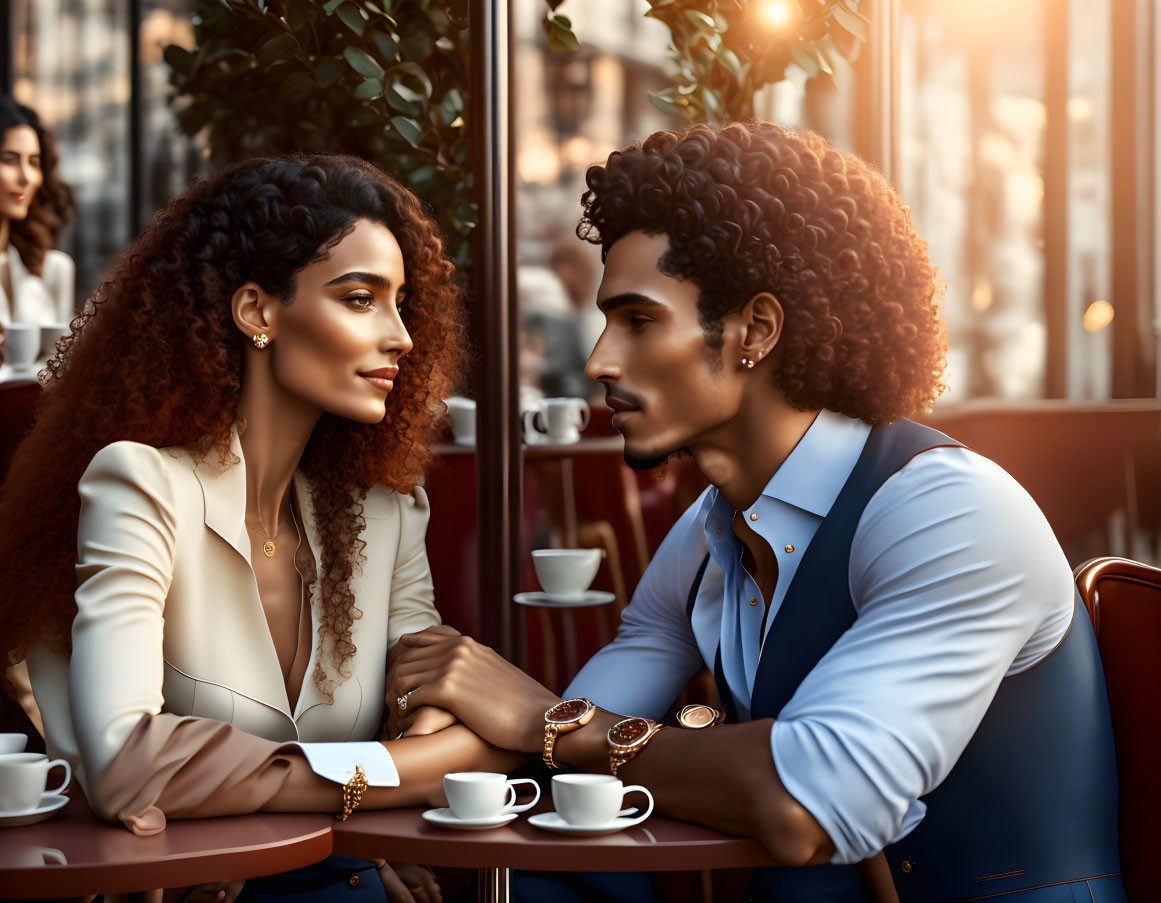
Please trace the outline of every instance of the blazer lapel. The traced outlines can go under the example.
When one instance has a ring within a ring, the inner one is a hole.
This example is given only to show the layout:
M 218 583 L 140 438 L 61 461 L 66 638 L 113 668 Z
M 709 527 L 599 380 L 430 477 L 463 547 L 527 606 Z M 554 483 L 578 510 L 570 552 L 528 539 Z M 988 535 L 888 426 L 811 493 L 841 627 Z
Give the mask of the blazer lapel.
M 232 427 L 229 451 L 238 459 L 238 463 L 227 467 L 219 473 L 217 464 L 200 463 L 193 471 L 203 491 L 205 524 L 236 550 L 251 565 L 249 545 L 244 523 L 246 491 L 245 465 L 237 432 Z

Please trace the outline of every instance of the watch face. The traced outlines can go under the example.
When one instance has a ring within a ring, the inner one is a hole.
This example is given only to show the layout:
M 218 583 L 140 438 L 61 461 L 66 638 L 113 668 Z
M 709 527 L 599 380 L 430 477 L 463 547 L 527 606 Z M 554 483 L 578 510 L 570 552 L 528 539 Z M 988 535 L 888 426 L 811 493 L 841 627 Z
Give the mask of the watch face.
M 714 724 L 717 717 L 715 710 L 709 706 L 701 704 L 693 704 L 684 707 L 678 715 L 678 721 L 683 727 L 696 729 L 706 727 Z
M 574 722 L 583 716 L 590 706 L 588 700 L 577 698 L 563 701 L 549 709 L 545 714 L 545 718 L 548 723 L 563 724 Z
M 608 738 L 611 743 L 618 746 L 631 746 L 647 736 L 651 728 L 651 722 L 644 718 L 629 718 L 618 723 L 609 730 Z

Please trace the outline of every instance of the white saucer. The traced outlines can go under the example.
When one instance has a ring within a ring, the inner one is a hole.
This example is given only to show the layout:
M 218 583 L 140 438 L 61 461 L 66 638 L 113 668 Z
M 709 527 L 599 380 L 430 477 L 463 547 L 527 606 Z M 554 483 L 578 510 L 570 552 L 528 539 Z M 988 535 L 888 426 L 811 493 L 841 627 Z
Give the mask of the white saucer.
M 45 820 L 69 803 L 69 796 L 47 793 L 42 795 L 35 808 L 16 812 L 6 812 L 0 811 L 0 827 L 13 827 L 33 824 Z
M 500 815 L 473 819 L 461 819 L 452 814 L 450 808 L 433 808 L 422 813 L 422 818 L 429 823 L 440 827 L 461 830 L 483 830 L 505 825 L 514 819 L 519 814 L 515 812 L 507 812 Z
M 581 439 L 579 431 L 576 436 L 562 440 L 558 440 L 548 436 L 545 434 L 525 435 L 525 444 L 534 447 L 563 447 L 575 444 Z
M 535 607 L 560 608 L 583 607 L 601 605 L 611 602 L 616 598 L 615 594 L 610 592 L 590 590 L 580 594 L 565 596 L 556 595 L 543 592 L 526 592 L 516 594 L 513 598 L 517 604 Z
M 597 835 L 614 833 L 639 824 L 635 818 L 625 817 L 614 818 L 611 822 L 600 825 L 574 825 L 569 823 L 560 815 L 556 812 L 548 812 L 529 816 L 528 823 L 540 829 L 564 834 Z

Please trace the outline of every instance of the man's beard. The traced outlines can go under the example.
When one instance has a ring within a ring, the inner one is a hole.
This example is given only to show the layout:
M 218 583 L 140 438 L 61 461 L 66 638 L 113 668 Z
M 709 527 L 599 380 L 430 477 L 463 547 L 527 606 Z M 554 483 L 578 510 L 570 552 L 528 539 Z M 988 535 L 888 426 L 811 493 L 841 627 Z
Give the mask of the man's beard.
M 682 455 L 685 449 L 679 449 L 664 451 L 647 451 L 631 449 L 626 442 L 624 450 L 624 461 L 631 468 L 638 471 L 650 471 L 658 468 L 665 464 L 671 459 Z

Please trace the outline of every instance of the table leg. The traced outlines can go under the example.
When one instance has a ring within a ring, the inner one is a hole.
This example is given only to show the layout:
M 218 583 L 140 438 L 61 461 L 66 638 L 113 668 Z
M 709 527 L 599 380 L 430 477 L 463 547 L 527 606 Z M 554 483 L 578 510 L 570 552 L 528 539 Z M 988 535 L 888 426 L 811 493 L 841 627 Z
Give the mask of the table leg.
M 510 883 L 510 870 L 505 867 L 479 869 L 478 882 L 478 898 L 481 903 L 509 903 Z

